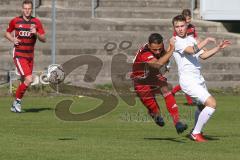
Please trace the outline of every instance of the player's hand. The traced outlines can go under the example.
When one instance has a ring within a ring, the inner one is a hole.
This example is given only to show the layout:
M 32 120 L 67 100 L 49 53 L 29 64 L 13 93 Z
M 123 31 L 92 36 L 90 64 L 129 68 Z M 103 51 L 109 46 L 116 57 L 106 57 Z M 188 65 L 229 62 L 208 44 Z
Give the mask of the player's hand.
M 37 33 L 36 26 L 34 25 L 32 25 L 30 29 L 30 32 L 35 35 L 37 35 Z
M 220 42 L 218 46 L 220 49 L 223 49 L 229 46 L 230 44 L 231 46 L 231 41 L 227 40 L 224 40 Z
M 20 45 L 18 44 L 22 41 L 17 38 L 19 37 L 14 37 L 13 40 L 14 45 Z

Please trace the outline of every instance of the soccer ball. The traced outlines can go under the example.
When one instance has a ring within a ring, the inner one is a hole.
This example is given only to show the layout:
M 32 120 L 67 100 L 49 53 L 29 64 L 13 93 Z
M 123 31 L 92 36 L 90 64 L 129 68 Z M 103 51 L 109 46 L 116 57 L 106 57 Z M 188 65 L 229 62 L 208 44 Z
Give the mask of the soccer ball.
M 49 83 L 54 84 L 58 84 L 64 81 L 65 77 L 65 73 L 62 66 L 58 64 L 53 64 L 49 66 L 48 69 L 47 78 Z

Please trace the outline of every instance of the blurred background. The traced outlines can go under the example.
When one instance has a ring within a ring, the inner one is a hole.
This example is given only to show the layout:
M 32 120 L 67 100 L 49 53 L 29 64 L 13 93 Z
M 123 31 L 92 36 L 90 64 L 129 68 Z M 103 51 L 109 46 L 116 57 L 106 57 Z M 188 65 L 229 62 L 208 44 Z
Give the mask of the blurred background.
M 173 31 L 171 21 L 173 17 L 181 13 L 183 9 L 190 9 L 192 12 L 192 22 L 196 27 L 199 37 L 203 38 L 207 36 L 211 36 L 216 37 L 218 41 L 228 39 L 232 41 L 231 47 L 225 49 L 208 60 L 204 61 L 202 70 L 208 85 L 209 89 L 227 89 L 231 88 L 236 89 L 240 88 L 240 75 L 239 71 L 240 67 L 240 8 L 240 1 L 236 0 L 142 0 L 34 0 L 35 6 L 34 13 L 42 22 L 47 34 L 47 43 L 41 43 L 37 42 L 35 52 L 35 63 L 34 70 L 40 74 L 46 70 L 48 66 L 53 63 L 62 64 L 77 56 L 90 55 L 98 58 L 104 63 L 99 74 L 94 82 L 85 82 L 84 79 L 87 69 L 87 65 L 81 65 L 76 69 L 66 78 L 65 82 L 79 86 L 94 87 L 97 85 L 111 85 L 114 71 L 111 71 L 111 65 L 119 65 L 112 62 L 113 57 L 120 54 L 126 55 L 127 59 L 126 63 L 131 63 L 138 48 L 146 42 L 150 33 L 157 32 L 163 35 L 167 47 L 167 41 L 172 35 Z M 21 0 L 0 0 L 0 25 L 1 35 L 0 52 L 1 56 L 0 61 L 0 84 L 7 84 L 16 77 L 9 78 L 10 73 L 14 73 L 15 68 L 12 59 L 11 53 L 12 45 L 3 36 L 9 22 L 12 18 L 21 14 Z M 174 85 L 178 83 L 176 66 L 173 62 L 171 71 L 167 75 L 169 82 Z M 132 65 L 123 65 L 130 71 Z M 89 65 L 93 66 L 94 62 L 89 61 Z M 126 78 L 126 81 L 131 81 Z

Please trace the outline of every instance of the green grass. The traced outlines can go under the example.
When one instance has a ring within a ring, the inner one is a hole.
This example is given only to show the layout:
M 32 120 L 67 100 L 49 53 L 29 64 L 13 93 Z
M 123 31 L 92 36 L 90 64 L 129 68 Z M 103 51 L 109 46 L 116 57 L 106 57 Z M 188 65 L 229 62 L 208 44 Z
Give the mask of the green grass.
M 71 99 L 75 101 L 70 111 L 76 113 L 83 112 L 93 108 L 102 101 L 85 97 L 81 98 L 67 97 L 26 97 L 22 105 L 26 112 L 19 114 L 11 113 L 8 108 L 12 102 L 12 98 L 8 97 L 0 97 L 0 159 L 4 160 L 100 160 L 181 160 L 191 159 L 198 160 L 232 160 L 240 159 L 240 101 L 239 96 L 223 96 L 217 95 L 218 108 L 214 115 L 205 128 L 204 133 L 211 139 L 206 143 L 196 143 L 188 139 L 186 135 L 190 130 L 193 124 L 194 107 L 184 105 L 185 100 L 182 96 L 178 96 L 177 100 L 180 107 L 180 113 L 184 121 L 188 123 L 189 127 L 188 131 L 180 135 L 177 134 L 169 117 L 164 106 L 162 98 L 158 98 L 166 121 L 166 126 L 160 128 L 153 123 L 147 115 L 145 109 L 138 100 L 134 107 L 131 107 L 122 101 L 120 101 L 118 107 L 112 112 L 100 118 L 86 122 L 68 122 L 58 119 L 54 113 L 54 108 L 57 103 L 64 99 Z

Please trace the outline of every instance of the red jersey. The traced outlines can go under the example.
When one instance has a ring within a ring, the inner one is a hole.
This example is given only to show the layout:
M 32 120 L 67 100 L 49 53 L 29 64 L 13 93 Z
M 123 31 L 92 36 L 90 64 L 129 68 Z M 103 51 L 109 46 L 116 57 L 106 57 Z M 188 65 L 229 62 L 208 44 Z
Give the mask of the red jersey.
M 155 79 L 155 78 L 159 79 L 159 76 L 163 76 L 162 75 L 160 72 L 160 70 L 149 66 L 147 63 L 153 59 L 155 59 L 153 58 L 159 59 L 165 52 L 164 48 L 163 51 L 158 55 L 157 55 L 150 51 L 149 47 L 148 49 L 148 44 L 147 44 L 142 47 L 142 48 L 137 51 L 133 64 L 131 76 L 132 79 L 137 81 L 140 80 L 149 78 L 151 79 Z
M 16 45 L 14 46 L 13 57 L 20 57 L 33 58 L 34 54 L 34 48 L 37 38 L 37 36 L 36 36 L 30 32 L 31 27 L 35 27 L 38 34 L 44 34 L 45 32 L 41 23 L 40 20 L 34 17 L 30 17 L 32 18 L 28 21 L 24 20 L 22 15 L 21 17 L 16 17 L 11 20 L 7 29 L 7 33 L 8 31 L 10 33 L 14 31 L 14 36 L 18 38 L 20 40 L 19 45 Z
M 190 24 L 189 24 L 187 28 L 187 36 L 191 35 L 195 38 L 199 37 L 198 36 L 194 25 Z M 173 36 L 176 36 L 176 32 L 175 33 L 174 31 Z

